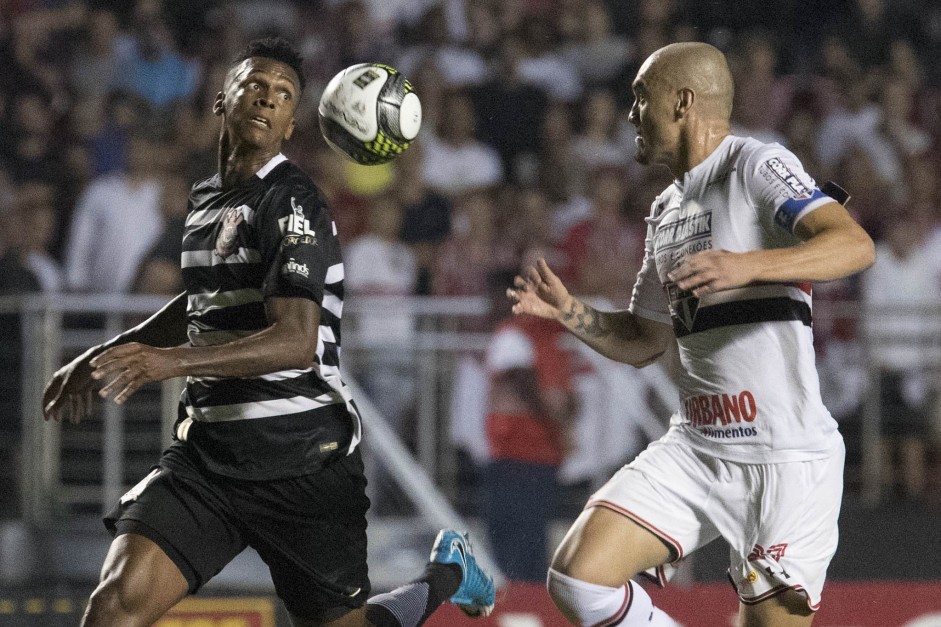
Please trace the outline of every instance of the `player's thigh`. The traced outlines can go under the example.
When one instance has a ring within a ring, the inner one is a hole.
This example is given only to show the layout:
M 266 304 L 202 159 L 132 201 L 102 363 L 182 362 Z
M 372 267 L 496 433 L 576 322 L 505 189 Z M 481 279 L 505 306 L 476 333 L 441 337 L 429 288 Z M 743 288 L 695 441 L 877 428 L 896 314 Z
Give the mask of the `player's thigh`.
M 328 624 L 363 606 L 370 590 L 367 562 L 366 514 L 370 503 L 364 491 L 366 483 L 359 451 L 335 460 L 313 475 L 263 482 L 231 482 L 229 495 L 239 512 L 242 528 L 249 542 L 269 568 L 276 591 L 291 615 L 321 624 Z
M 193 462 L 184 454 L 171 448 L 165 453 L 160 466 L 122 497 L 118 506 L 104 518 L 106 526 L 116 536 L 132 534 L 146 537 L 160 548 L 176 566 L 186 579 L 191 593 L 196 592 L 245 548 L 245 541 L 239 530 L 239 518 L 225 493 L 228 479 L 213 475 Z
M 808 627 L 812 624 L 814 613 L 808 606 L 805 595 L 794 590 L 787 590 L 782 593 L 754 604 L 740 604 L 739 616 L 740 620 L 740 627 Z
M 622 586 L 639 572 L 662 565 L 671 560 L 671 551 L 661 539 L 629 518 L 604 506 L 594 506 L 583 511 L 569 530 L 556 552 L 552 564 L 554 570 L 579 580 L 615 588 Z
M 119 618 L 132 616 L 141 624 L 151 624 L 187 595 L 189 584 L 177 566 L 156 543 L 145 537 L 133 534 L 121 534 L 113 540 L 103 564 L 100 584 L 93 593 L 85 623 L 89 626 L 115 624 Z
M 699 454 L 683 443 L 672 440 L 662 440 L 652 444 L 632 462 L 620 470 L 590 498 L 585 510 L 576 521 L 556 553 L 552 568 L 572 577 L 593 583 L 618 587 L 638 573 L 682 559 L 685 555 L 718 537 L 718 532 L 703 513 L 703 503 L 708 500 L 716 470 Z M 655 575 L 661 579 L 666 576 L 661 570 Z

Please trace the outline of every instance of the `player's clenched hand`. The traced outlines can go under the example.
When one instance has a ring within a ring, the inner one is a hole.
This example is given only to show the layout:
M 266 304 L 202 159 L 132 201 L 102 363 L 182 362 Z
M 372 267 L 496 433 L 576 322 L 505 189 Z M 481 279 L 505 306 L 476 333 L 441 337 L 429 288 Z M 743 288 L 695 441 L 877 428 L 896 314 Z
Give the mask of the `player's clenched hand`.
M 507 290 L 507 297 L 514 302 L 512 309 L 513 314 L 529 314 L 550 319 L 557 319 L 560 313 L 567 304 L 570 298 L 569 292 L 561 281 L 548 266 L 544 259 L 539 259 L 535 266 L 530 266 L 514 279 L 514 287 Z
M 83 417 L 91 414 L 93 381 L 87 356 L 83 355 L 58 370 L 49 381 L 44 391 L 42 400 L 44 419 L 57 421 L 61 420 L 63 412 L 68 412 L 69 421 L 77 424 Z
M 164 380 L 179 375 L 177 360 L 172 356 L 171 349 L 161 349 L 133 342 L 111 348 L 91 360 L 92 378 L 105 382 L 98 394 L 103 398 L 112 397 L 117 404 L 121 404 L 146 383 Z
M 753 282 L 753 268 L 744 258 L 744 254 L 721 250 L 708 250 L 688 257 L 678 266 L 668 274 L 668 278 L 676 284 L 680 289 L 689 290 L 697 297 L 716 292 L 741 287 Z

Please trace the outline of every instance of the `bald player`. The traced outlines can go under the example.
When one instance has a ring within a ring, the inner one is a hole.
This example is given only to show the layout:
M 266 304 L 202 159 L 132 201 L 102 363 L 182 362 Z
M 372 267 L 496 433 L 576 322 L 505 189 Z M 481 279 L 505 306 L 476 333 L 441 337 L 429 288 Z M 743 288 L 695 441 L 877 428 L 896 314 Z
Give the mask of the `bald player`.
M 681 354 L 680 401 L 669 430 L 593 495 L 557 550 L 548 577 L 548 591 L 563 614 L 574 624 L 638 626 L 676 625 L 631 578 L 645 573 L 663 585 L 679 560 L 720 536 L 731 544 L 729 577 L 739 596 L 741 625 L 809 626 L 820 601 L 827 566 L 835 552 L 845 450 L 835 422 L 822 403 L 814 361 L 811 325 L 811 282 L 838 279 L 865 269 L 874 261 L 874 244 L 840 204 L 820 190 L 793 154 L 781 146 L 729 134 L 733 83 L 722 52 L 700 42 L 666 45 L 645 60 L 632 86 L 635 97 L 629 119 L 637 129 L 636 158 L 642 164 L 667 166 L 675 181 L 652 202 L 644 257 L 628 310 L 599 312 L 571 295 L 543 260 L 522 272 L 508 292 L 514 312 L 559 320 L 582 341 L 612 359 L 641 367 L 659 358 L 675 337 Z

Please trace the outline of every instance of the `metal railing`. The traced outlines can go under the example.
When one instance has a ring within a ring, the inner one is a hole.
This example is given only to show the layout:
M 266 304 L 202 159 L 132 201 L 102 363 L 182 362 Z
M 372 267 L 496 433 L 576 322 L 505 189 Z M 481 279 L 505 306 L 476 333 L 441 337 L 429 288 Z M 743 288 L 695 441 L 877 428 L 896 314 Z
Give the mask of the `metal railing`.
M 130 326 L 129 318 L 147 315 L 161 307 L 168 299 L 148 296 L 33 295 L 0 298 L 0 314 L 17 314 L 21 326 L 22 350 L 22 433 L 19 480 L 22 516 L 35 525 L 48 524 L 63 507 L 80 506 L 108 509 L 127 488 L 135 475 L 128 476 L 128 405 L 100 404 L 100 458 L 87 460 L 88 450 L 76 454 L 85 468 L 90 463 L 100 463 L 100 472 L 90 481 L 68 481 L 66 456 L 70 446 L 59 423 L 42 421 L 42 387 L 64 360 Z M 417 355 L 415 362 L 416 390 L 415 467 L 399 459 L 386 465 L 402 470 L 419 468 L 449 496 L 456 462 L 446 436 L 449 427 L 448 404 L 455 354 L 484 349 L 488 333 L 462 331 L 461 319 L 485 316 L 489 308 L 485 298 L 373 298 L 347 299 L 345 319 L 371 312 L 393 311 L 413 315 L 416 331 L 410 345 Z M 908 342 L 923 348 L 941 346 L 941 310 L 896 306 L 889 309 L 864 309 L 855 302 L 824 303 L 815 308 L 816 324 L 825 326 L 837 319 L 849 320 L 858 327 L 866 379 L 860 437 L 862 456 L 859 472 L 859 493 L 868 504 L 877 502 L 881 491 L 880 406 L 880 373 L 873 356 L 881 341 Z M 155 460 L 160 448 L 167 445 L 181 387 L 179 380 L 165 382 L 156 393 L 158 441 L 146 458 Z M 891 320 L 891 314 L 902 316 L 918 315 L 923 320 L 922 331 L 890 336 L 885 329 L 866 324 L 867 315 Z M 355 332 L 344 332 L 344 361 L 353 361 L 377 347 L 376 343 L 362 343 Z M 425 491 L 427 483 L 412 488 Z M 927 366 L 936 369 L 940 364 L 933 362 Z M 415 503 L 423 498 L 415 494 Z

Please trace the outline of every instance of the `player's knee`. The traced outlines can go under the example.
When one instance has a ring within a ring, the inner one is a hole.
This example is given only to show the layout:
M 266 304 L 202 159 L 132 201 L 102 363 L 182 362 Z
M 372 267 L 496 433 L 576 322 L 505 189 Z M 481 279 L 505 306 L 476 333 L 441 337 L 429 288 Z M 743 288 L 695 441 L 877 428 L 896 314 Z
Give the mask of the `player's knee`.
M 547 588 L 549 595 L 560 612 L 572 623 L 578 625 L 595 625 L 612 618 L 624 605 L 625 596 L 629 594 L 629 584 L 620 588 L 613 588 L 585 582 L 550 568 L 547 577 Z

